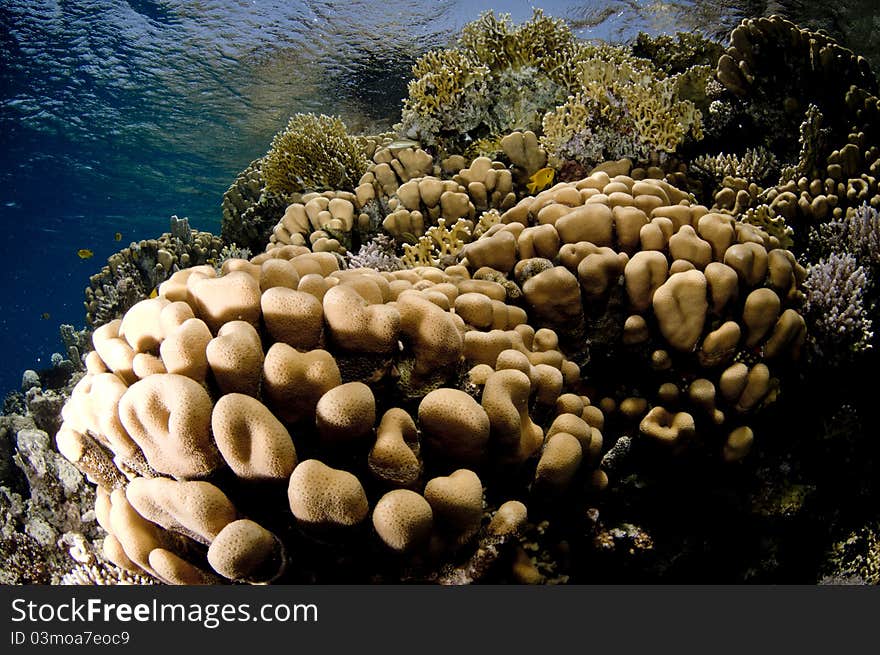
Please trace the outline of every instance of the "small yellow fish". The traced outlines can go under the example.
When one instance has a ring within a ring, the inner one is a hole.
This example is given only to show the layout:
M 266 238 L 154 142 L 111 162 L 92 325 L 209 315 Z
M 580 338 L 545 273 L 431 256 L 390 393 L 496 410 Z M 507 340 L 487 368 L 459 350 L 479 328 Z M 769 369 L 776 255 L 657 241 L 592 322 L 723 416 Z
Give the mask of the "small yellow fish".
M 77 254 L 80 258 L 85 260 L 91 258 L 94 254 L 92 250 L 86 249 L 78 249 Z
M 122 236 L 121 232 L 116 232 L 114 236 L 114 240 L 118 242 L 122 240 Z
M 533 194 L 534 194 L 549 187 L 553 182 L 555 175 L 555 169 L 550 167 L 546 167 L 537 171 L 529 178 L 529 182 L 526 186 L 528 191 Z
M 50 318 L 50 314 L 47 312 L 45 312 L 41 314 L 41 318 L 44 320 L 48 320 Z
M 149 298 L 156 298 L 158 295 L 158 287 L 155 287 L 151 292 L 149 296 Z

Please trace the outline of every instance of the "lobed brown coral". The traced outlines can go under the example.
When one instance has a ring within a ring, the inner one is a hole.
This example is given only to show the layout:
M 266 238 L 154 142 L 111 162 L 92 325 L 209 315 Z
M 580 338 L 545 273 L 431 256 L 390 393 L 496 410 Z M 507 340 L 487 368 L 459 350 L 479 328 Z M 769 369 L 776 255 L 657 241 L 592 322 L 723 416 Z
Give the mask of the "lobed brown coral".
M 393 271 L 343 268 L 345 260 L 332 253 L 277 243 L 251 260 L 229 259 L 219 272 L 209 265 L 181 270 L 160 286 L 158 297 L 142 301 L 94 334 L 95 352 L 63 412 L 58 448 L 98 485 L 97 516 L 108 533 L 104 555 L 121 568 L 175 583 L 264 582 L 326 576 L 344 559 L 377 552 L 387 575 L 443 580 L 457 561 L 464 571 L 489 565 L 478 553 L 481 544 L 501 544 L 482 516 L 512 497 L 535 502 L 593 494 L 610 484 L 602 459 L 622 433 L 637 434 L 643 448 L 706 449 L 729 461 L 745 457 L 755 440 L 748 417 L 773 399 L 779 378 L 804 342 L 804 322 L 797 310 L 803 269 L 763 231 L 696 204 L 691 196 L 661 179 L 633 179 L 619 161 L 576 183 L 563 183 L 511 205 L 463 250 L 460 264 Z M 323 212 L 355 232 L 355 205 L 379 184 L 376 177 L 353 196 L 315 195 L 314 217 Z M 486 190 L 492 162 L 477 160 L 457 174 L 471 204 L 476 183 Z M 404 207 L 423 202 L 422 177 L 414 177 L 394 189 Z M 329 564 L 312 558 L 318 541 L 342 549 Z
M 724 114 L 744 131 L 763 140 L 755 145 L 766 146 L 785 163 L 777 184 L 763 188 L 746 179 L 725 179 L 715 197 L 715 206 L 739 214 L 752 207 L 763 226 L 778 229 L 782 221 L 794 230 L 794 243 L 803 247 L 809 226 L 851 214 L 861 203 L 880 206 L 880 194 L 877 187 L 878 151 L 876 120 L 878 114 L 877 81 L 866 60 L 824 34 L 804 29 L 778 16 L 746 20 L 731 33 L 729 46 L 718 61 L 716 76 L 730 97 L 713 103 L 717 114 Z
M 353 193 L 340 191 L 306 194 L 288 206 L 269 239 L 268 249 L 286 245 L 307 245 L 311 250 L 350 254 L 380 229 L 404 245 L 403 262 L 411 267 L 422 265 L 447 265 L 452 263 L 475 231 L 481 233 L 501 211 L 513 205 L 517 198 L 512 173 L 501 162 L 480 156 L 469 162 L 460 156 L 453 156 L 435 167 L 432 157 L 423 150 L 415 147 L 395 148 L 385 146 L 376 150 L 370 166 Z

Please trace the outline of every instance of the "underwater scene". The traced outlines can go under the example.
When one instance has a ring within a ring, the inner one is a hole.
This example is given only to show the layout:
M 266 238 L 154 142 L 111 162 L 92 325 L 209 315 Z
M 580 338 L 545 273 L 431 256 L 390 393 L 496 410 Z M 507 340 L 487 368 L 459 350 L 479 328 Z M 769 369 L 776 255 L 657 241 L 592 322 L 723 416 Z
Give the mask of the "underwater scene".
M 874 585 L 880 582 L 880 506 L 875 324 L 880 318 L 880 11 L 868 0 L 835 4 L 722 0 L 549 2 L 345 2 L 84 0 L 77 2 L 0 0 L 0 208 L 8 264 L 0 297 L 3 409 L 0 418 L 0 584 L 587 584 L 666 583 Z

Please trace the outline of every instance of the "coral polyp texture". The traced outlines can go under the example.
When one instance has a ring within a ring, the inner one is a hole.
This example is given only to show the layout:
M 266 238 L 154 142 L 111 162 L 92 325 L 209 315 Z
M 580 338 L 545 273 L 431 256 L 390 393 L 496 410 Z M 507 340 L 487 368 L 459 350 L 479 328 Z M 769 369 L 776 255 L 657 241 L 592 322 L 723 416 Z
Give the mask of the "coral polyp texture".
M 178 271 L 160 286 L 158 297 L 142 301 L 96 332 L 87 371 L 64 408 L 58 448 L 98 485 L 96 515 L 108 533 L 103 554 L 121 568 L 173 583 L 256 582 L 302 579 L 303 555 L 321 542 L 335 543 L 350 559 L 376 552 L 387 576 L 401 566 L 426 579 L 472 554 L 489 535 L 484 517 L 508 502 L 598 494 L 610 481 L 600 462 L 622 433 L 608 433 L 598 400 L 613 401 L 624 431 L 660 457 L 691 448 L 711 450 L 721 460 L 744 458 L 756 437 L 749 424 L 754 413 L 773 400 L 783 374 L 800 353 L 805 323 L 796 309 L 804 270 L 761 229 L 709 211 L 666 181 L 602 172 L 522 198 L 459 252 L 456 264 L 389 271 L 346 267 L 336 253 L 277 243 L 250 260 L 228 259 L 219 273 L 207 265 Z M 329 206 L 337 199 L 347 207 L 340 230 L 352 229 L 354 198 L 316 196 Z M 311 559 L 309 571 L 330 575 Z

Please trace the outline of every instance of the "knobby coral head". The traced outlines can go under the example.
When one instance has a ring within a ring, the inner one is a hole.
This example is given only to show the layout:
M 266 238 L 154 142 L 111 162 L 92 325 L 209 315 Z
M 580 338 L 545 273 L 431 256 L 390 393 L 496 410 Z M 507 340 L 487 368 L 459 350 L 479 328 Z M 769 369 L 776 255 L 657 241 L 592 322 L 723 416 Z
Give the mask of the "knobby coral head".
M 805 323 L 796 309 L 803 272 L 792 255 L 758 228 L 713 212 L 664 180 L 631 177 L 627 166 L 612 176 L 605 170 L 505 204 L 448 265 L 386 270 L 348 268 L 340 255 L 276 241 L 257 257 L 179 270 L 160 286 L 159 293 L 96 331 L 87 371 L 65 408 L 57 445 L 98 487 L 96 513 L 107 534 L 104 554 L 121 568 L 175 583 L 286 581 L 328 575 L 329 562 L 307 557 L 323 541 L 392 577 L 406 565 L 428 580 L 450 562 L 470 561 L 484 544 L 514 539 L 522 521 L 496 535 L 487 520 L 495 512 L 506 516 L 510 501 L 530 504 L 599 493 L 611 482 L 602 462 L 621 434 L 606 431 L 606 419 L 634 426 L 639 448 L 679 452 L 700 441 L 728 461 L 745 457 L 755 437 L 747 422 L 762 405 L 771 401 L 779 379 L 799 354 Z M 365 189 L 348 197 L 340 233 L 358 230 L 357 216 L 372 199 Z M 496 178 L 491 163 L 476 162 L 456 175 L 463 180 Z M 454 203 L 440 203 L 436 231 L 463 210 Z M 483 183 L 462 193 L 467 202 L 487 202 Z M 410 206 L 418 207 L 430 187 L 416 183 Z M 405 205 L 410 196 L 403 183 L 396 191 Z M 446 238 L 425 230 L 442 250 Z M 592 370 L 589 394 L 582 374 Z M 328 208 L 338 199 L 319 196 Z

